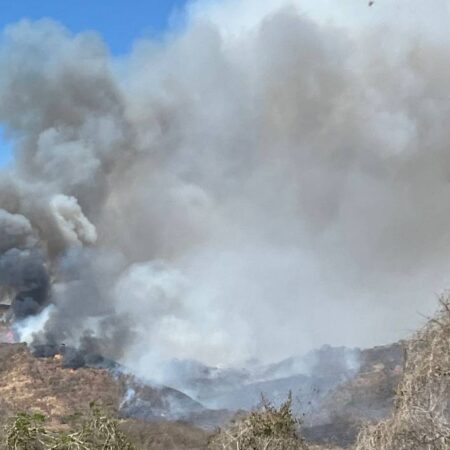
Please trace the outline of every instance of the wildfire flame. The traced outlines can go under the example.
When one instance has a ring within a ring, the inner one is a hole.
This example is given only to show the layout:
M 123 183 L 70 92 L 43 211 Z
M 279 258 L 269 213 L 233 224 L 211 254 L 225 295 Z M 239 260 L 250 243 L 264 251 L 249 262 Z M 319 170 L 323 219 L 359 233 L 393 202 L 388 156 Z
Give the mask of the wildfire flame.
M 54 356 L 54 360 L 57 361 L 61 361 L 63 357 L 62 356 L 62 355 L 58 353 L 59 354 L 55 354 Z

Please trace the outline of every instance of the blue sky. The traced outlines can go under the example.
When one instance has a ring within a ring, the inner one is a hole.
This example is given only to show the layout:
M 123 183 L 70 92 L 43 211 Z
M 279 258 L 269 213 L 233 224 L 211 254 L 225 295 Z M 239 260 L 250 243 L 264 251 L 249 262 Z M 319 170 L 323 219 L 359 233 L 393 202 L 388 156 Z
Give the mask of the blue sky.
M 120 55 L 128 52 L 134 40 L 141 36 L 158 36 L 166 30 L 174 16 L 174 12 L 182 10 L 186 0 L 0 0 L 0 29 L 23 18 L 36 19 L 45 18 L 51 18 L 60 22 L 74 32 L 89 30 L 95 30 L 100 33 L 114 55 Z M 11 151 L 0 124 L 0 167 L 5 165 L 11 159 Z
M 4 166 L 10 160 L 11 156 L 11 149 L 3 135 L 3 130 L 0 125 L 0 167 Z

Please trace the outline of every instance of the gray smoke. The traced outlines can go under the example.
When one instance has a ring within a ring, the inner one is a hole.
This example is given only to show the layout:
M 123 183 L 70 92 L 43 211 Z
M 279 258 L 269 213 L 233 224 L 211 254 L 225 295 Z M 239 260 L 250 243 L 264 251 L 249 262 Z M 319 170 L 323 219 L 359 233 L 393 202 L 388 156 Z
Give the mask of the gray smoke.
M 395 13 L 404 12 L 398 22 L 381 1 L 368 14 L 366 2 L 345 2 L 342 12 L 326 1 L 287 5 L 282 1 L 260 2 L 231 1 L 191 4 L 184 27 L 160 42 L 137 41 L 131 54 L 119 60 L 110 56 L 100 37 L 93 33 L 72 34 L 53 21 L 21 22 L 5 29 L 0 46 L 0 118 L 15 145 L 15 163 L 0 174 L 0 281 L 25 291 L 17 318 L 45 311 L 17 324 L 23 336 L 36 342 L 91 347 L 109 357 L 118 359 L 142 375 L 164 378 L 164 362 L 173 358 L 199 360 L 211 364 L 237 364 L 253 357 L 268 361 L 307 351 L 322 344 L 362 346 L 386 342 L 405 336 L 435 304 L 434 293 L 446 287 L 449 270 L 450 215 L 445 206 L 450 198 L 450 129 L 447 124 L 450 50 L 448 34 L 440 33 L 450 14 L 443 0 L 437 1 L 427 17 L 419 0 L 396 2 Z M 40 306 L 29 307 L 30 298 Z
M 17 293 L 12 304 L 12 309 L 16 319 L 24 319 L 30 315 L 34 315 L 40 313 L 48 303 L 49 287 L 49 280 L 44 258 L 41 254 L 31 251 L 22 251 L 14 248 L 1 254 L 0 259 L 0 284 L 9 288 L 13 288 Z

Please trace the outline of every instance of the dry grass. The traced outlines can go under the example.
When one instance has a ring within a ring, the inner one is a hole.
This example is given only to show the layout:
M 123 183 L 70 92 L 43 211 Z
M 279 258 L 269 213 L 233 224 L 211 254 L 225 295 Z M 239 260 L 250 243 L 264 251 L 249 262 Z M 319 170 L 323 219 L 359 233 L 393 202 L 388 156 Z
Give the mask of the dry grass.
M 191 425 L 178 422 L 147 422 L 135 420 L 126 420 L 121 423 L 120 428 L 129 439 L 131 443 L 141 450 L 206 450 L 210 433 Z
M 89 414 L 78 419 L 77 427 L 72 430 L 55 429 L 47 427 L 45 416 L 39 413 L 31 413 L 24 412 L 18 413 L 10 421 L 4 432 L 5 438 L 0 444 L 0 448 L 7 450 L 130 450 L 137 450 L 128 440 L 124 433 L 119 428 L 118 421 L 102 411 L 95 403 L 91 401 Z
M 356 450 L 450 450 L 450 299 L 441 299 L 442 308 L 438 315 L 427 323 L 408 344 L 404 374 L 397 392 L 395 408 L 390 418 L 377 424 L 365 427 L 359 435 Z

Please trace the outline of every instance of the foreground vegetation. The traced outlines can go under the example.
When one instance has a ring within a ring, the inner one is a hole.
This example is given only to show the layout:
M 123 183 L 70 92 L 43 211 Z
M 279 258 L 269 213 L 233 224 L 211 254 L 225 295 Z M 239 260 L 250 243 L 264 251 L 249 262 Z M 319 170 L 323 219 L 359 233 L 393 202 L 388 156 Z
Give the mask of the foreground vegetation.
M 73 431 L 52 430 L 45 426 L 46 417 L 39 413 L 18 413 L 5 429 L 6 441 L 4 445 L 4 450 L 124 450 L 136 450 L 119 429 L 118 422 L 102 412 L 95 403 L 91 403 L 89 416 L 82 419 L 78 429 Z
M 119 422 L 106 414 L 92 402 L 89 414 L 85 417 L 74 415 L 70 430 L 55 429 L 46 425 L 46 417 L 39 413 L 18 413 L 8 424 L 5 429 L 5 442 L 1 450 L 137 450 L 127 435 L 120 430 Z M 305 450 L 309 448 L 298 434 L 298 428 L 300 421 L 294 417 L 291 407 L 292 400 L 290 396 L 280 407 L 276 407 L 264 399 L 260 407 L 228 428 L 219 430 L 211 438 L 208 444 L 203 447 L 212 450 Z M 146 449 L 167 448 L 182 448 L 171 446 L 157 447 L 149 443 L 145 446 L 139 446 L 142 450 Z
M 367 426 L 359 435 L 356 450 L 450 450 L 450 300 L 441 298 L 442 309 L 436 318 L 429 320 L 425 327 L 409 342 L 403 378 L 398 389 L 395 408 L 390 418 L 375 425 Z

